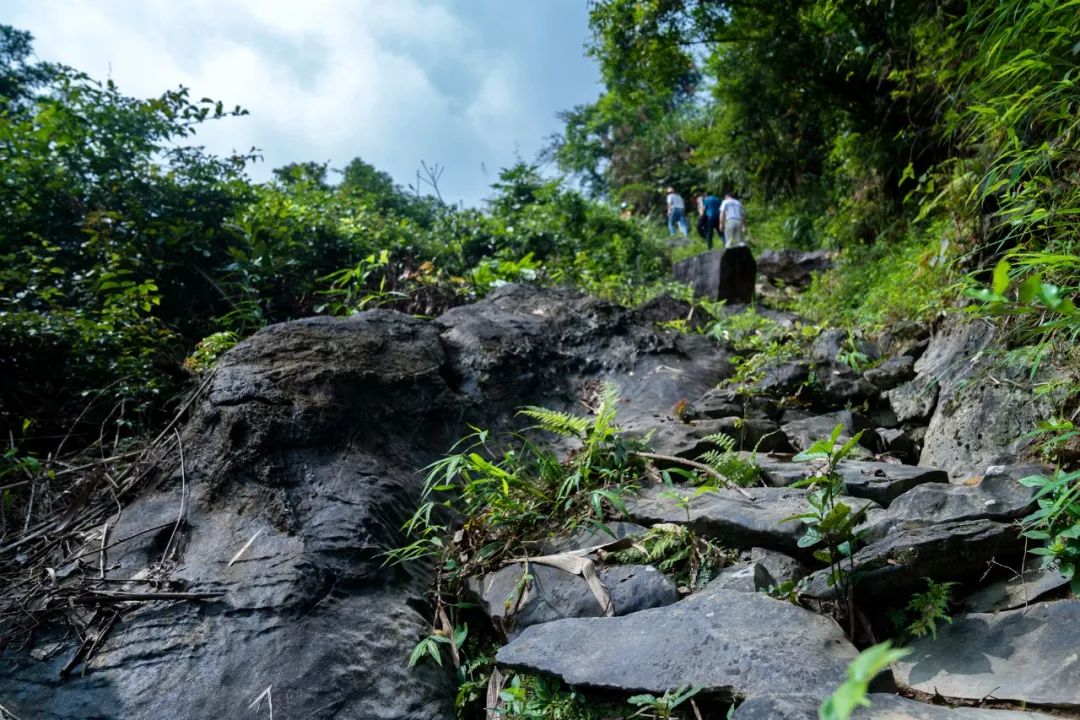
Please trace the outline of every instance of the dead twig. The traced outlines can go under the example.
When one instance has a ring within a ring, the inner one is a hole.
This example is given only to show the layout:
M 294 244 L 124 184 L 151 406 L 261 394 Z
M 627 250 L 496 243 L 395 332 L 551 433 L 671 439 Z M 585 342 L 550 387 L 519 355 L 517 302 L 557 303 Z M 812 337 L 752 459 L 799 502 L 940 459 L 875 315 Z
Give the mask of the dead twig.
M 179 450 L 180 462 L 181 488 L 180 508 L 171 534 L 162 554 L 161 561 L 163 563 L 169 559 L 170 553 L 175 551 L 173 544 L 177 537 L 178 532 L 184 517 L 186 506 L 186 496 L 187 492 L 185 462 L 183 446 L 178 430 L 174 430 L 175 435 Z
M 72 602 L 80 604 L 105 604 L 115 602 L 149 602 L 163 600 L 185 601 L 190 600 L 210 600 L 219 598 L 225 595 L 223 591 L 205 592 L 173 592 L 169 591 L 155 592 L 133 592 L 98 590 L 90 590 L 85 593 L 71 597 Z
M 710 466 L 699 462 L 675 456 L 648 452 L 634 452 L 632 455 L 646 459 L 657 460 L 686 466 L 703 472 L 722 483 L 726 487 L 735 490 L 742 495 L 752 501 L 756 499 L 744 489 L 732 482 L 726 477 Z

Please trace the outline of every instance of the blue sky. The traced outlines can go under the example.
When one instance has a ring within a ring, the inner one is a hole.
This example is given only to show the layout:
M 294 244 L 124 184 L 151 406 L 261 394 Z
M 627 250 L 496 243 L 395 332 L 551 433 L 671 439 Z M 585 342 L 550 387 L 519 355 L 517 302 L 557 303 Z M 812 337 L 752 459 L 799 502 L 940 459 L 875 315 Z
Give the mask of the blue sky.
M 190 87 L 194 98 L 206 96 L 249 109 L 251 116 L 213 123 L 201 130 L 198 141 L 217 153 L 259 147 L 265 159 L 249 171 L 254 179 L 267 179 L 272 168 L 293 161 L 326 161 L 339 168 L 357 155 L 392 174 L 400 184 L 412 183 L 421 161 L 446 166 L 440 186 L 447 200 L 478 204 L 501 168 L 520 158 L 531 160 L 560 125 L 554 113 L 596 98 L 600 90 L 597 68 L 582 50 L 588 33 L 586 0 L 176 0 L 6 0 L 0 21 L 33 33 L 38 58 L 71 65 L 99 79 L 110 77 L 129 95 L 150 96 L 180 84 Z

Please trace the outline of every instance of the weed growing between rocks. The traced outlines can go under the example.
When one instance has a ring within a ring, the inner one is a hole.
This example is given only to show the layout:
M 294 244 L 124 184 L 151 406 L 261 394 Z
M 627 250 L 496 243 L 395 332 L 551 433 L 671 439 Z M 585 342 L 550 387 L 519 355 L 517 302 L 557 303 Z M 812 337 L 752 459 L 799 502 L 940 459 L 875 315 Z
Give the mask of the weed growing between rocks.
M 1036 489 L 1035 498 L 1039 508 L 1023 519 L 1025 537 L 1042 543 L 1042 545 L 1031 549 L 1031 553 L 1042 557 L 1044 566 L 1058 569 L 1062 575 L 1069 579 L 1072 592 L 1080 596 L 1080 511 L 1080 470 L 1066 473 L 1059 470 L 1052 476 L 1037 475 L 1024 478 L 1019 482 Z
M 915 594 L 904 608 L 891 610 L 888 615 L 894 626 L 902 636 L 918 638 L 929 634 L 933 639 L 937 638 L 937 622 L 951 623 L 952 588 L 958 584 L 954 582 L 936 582 L 930 578 L 926 578 L 927 588 L 924 592 Z
M 811 512 L 794 515 L 785 520 L 801 520 L 806 526 L 806 533 L 797 543 L 802 548 L 821 547 L 813 552 L 815 558 L 828 564 L 828 586 L 837 588 L 848 623 L 848 637 L 854 638 L 857 609 L 854 594 L 856 579 L 853 557 L 858 536 L 856 528 L 865 518 L 866 509 L 855 510 L 839 498 L 844 491 L 844 479 L 836 470 L 840 461 L 849 456 L 857 445 L 862 434 L 858 433 L 841 446 L 837 443 L 844 430 L 844 424 L 838 424 L 827 439 L 820 440 L 794 457 L 798 461 L 817 461 L 824 464 L 819 473 L 795 483 L 793 487 L 810 487 L 807 499 L 812 508 Z
M 700 589 L 709 583 L 721 569 L 733 563 L 736 558 L 735 553 L 697 535 L 689 527 L 673 524 L 661 523 L 653 526 L 629 548 L 607 554 L 606 559 L 618 564 L 649 564 L 668 575 L 682 588 L 691 591 Z

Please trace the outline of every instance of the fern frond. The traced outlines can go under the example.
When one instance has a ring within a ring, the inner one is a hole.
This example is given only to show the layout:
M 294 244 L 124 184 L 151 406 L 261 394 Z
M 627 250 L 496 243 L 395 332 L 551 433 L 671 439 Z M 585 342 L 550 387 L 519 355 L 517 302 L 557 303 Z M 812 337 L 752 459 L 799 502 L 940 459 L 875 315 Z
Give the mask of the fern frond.
M 606 439 L 613 427 L 621 392 L 619 386 L 608 380 L 604 380 L 599 397 L 600 402 L 596 410 L 592 436 L 597 440 Z
M 527 406 L 518 411 L 518 415 L 524 415 L 537 421 L 542 429 L 549 431 L 564 437 L 584 438 L 589 429 L 590 423 L 588 419 L 562 412 L 534 406 Z
M 713 444 L 725 452 L 730 452 L 734 451 L 735 445 L 735 441 L 731 436 L 721 433 L 716 433 L 702 438 L 703 442 L 708 442 Z

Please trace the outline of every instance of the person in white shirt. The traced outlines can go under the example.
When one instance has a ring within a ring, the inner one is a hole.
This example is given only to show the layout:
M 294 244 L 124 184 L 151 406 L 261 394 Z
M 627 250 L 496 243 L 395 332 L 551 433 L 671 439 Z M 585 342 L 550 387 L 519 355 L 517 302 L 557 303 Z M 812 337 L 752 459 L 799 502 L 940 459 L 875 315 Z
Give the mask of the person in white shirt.
M 673 187 L 668 187 L 666 196 L 668 223 L 669 232 L 673 237 L 676 233 L 676 225 L 681 230 L 681 234 L 685 237 L 689 237 L 689 227 L 685 212 L 685 203 L 682 197 L 675 191 Z
M 745 211 L 741 202 L 735 198 L 729 191 L 720 206 L 720 225 L 724 231 L 725 248 L 728 248 L 745 245 L 744 236 L 746 229 Z

